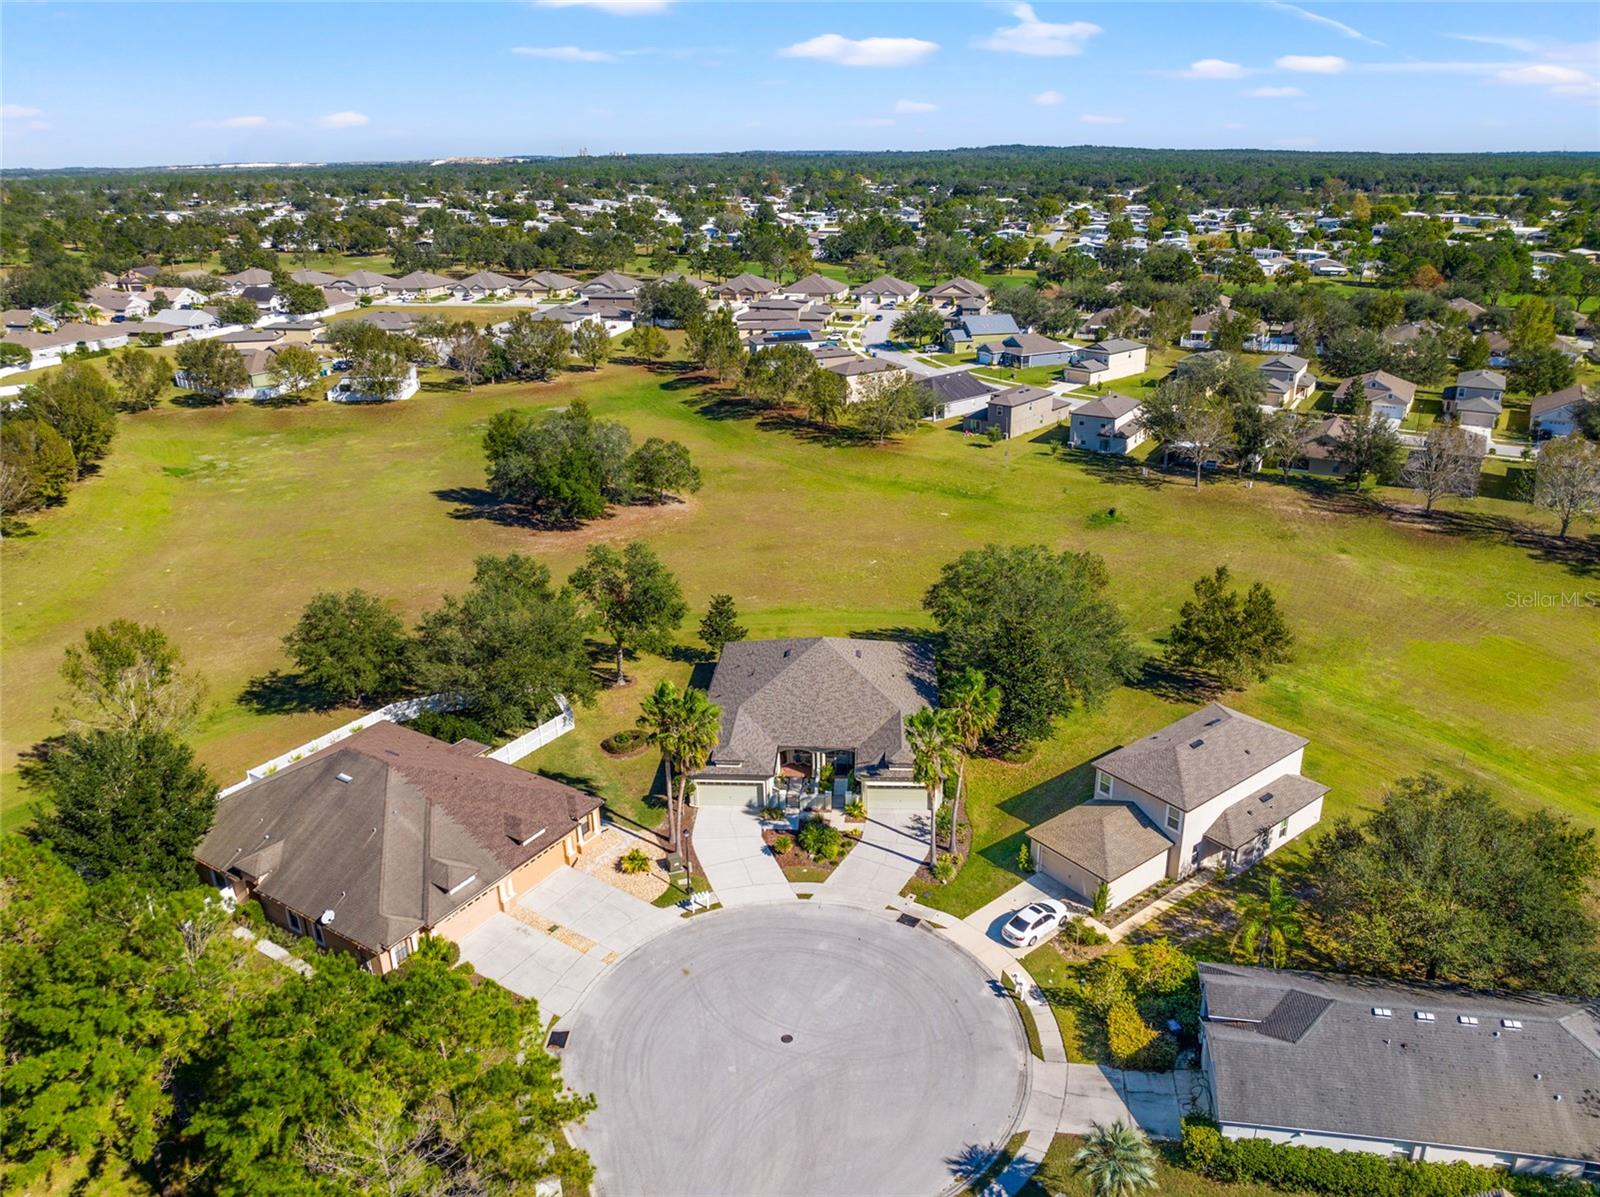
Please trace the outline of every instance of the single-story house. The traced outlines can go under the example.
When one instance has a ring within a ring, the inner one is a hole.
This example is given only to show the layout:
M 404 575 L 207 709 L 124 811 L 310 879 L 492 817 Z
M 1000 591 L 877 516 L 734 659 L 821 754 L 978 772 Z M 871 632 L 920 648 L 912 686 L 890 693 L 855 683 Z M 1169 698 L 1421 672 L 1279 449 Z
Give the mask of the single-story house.
M 1011 315 L 1004 313 L 987 314 L 964 314 L 954 319 L 943 334 L 942 347 L 945 353 L 953 353 L 976 342 L 985 341 L 991 338 L 1018 335 L 1022 332 Z
M 1090 314 L 1080 327 L 1080 334 L 1086 337 L 1102 338 L 1110 326 L 1127 305 L 1102 308 Z M 1131 312 L 1133 327 L 1130 331 L 1146 330 L 1153 312 L 1149 309 L 1138 307 L 1131 307 L 1126 309 Z
M 275 287 L 268 285 L 261 286 L 246 286 L 238 292 L 239 297 L 253 303 L 262 317 L 278 314 L 285 310 L 286 303 Z
M 340 277 L 325 285 L 324 290 L 340 291 L 353 296 L 380 296 L 395 286 L 397 280 L 370 270 L 358 270 Z
M 833 300 L 849 294 L 849 288 L 843 283 L 816 273 L 812 273 L 779 289 L 783 297 L 803 301 L 824 301 Z
M 291 281 L 302 284 L 314 286 L 320 289 L 328 287 L 337 281 L 337 276 L 322 271 L 303 269 L 291 272 L 290 277 Z
M 387 293 L 397 298 L 430 298 L 448 293 L 454 286 L 452 279 L 432 272 L 418 270 L 409 273 L 397 279 Z
M 1066 810 L 1029 830 L 1036 868 L 1091 902 L 1101 883 L 1108 887 L 1110 908 L 1124 903 L 1165 878 L 1179 878 L 1200 869 L 1243 870 L 1318 822 L 1327 787 L 1299 774 L 1307 739 L 1213 702 L 1153 734 L 1096 759 L 1093 800 Z
M 337 384 L 326 392 L 326 400 L 333 402 L 354 403 L 396 401 L 408 400 L 420 391 L 420 382 L 415 365 L 408 365 L 397 392 L 385 400 L 368 392 L 363 378 L 353 374 L 342 377 Z
M 235 291 L 254 286 L 268 286 L 272 284 L 273 278 L 272 272 L 258 267 L 252 267 L 239 272 L 222 276 L 224 281 Z
M 896 305 L 914 302 L 920 294 L 920 287 L 890 275 L 882 275 L 872 280 L 855 287 L 853 293 L 859 301 L 880 305 Z
M 450 291 L 456 298 L 467 301 L 475 301 L 483 299 L 509 297 L 517 284 L 517 280 L 493 271 L 481 271 L 450 284 Z
M 580 295 L 600 294 L 609 295 L 617 294 L 636 295 L 642 284 L 640 280 L 616 271 L 607 271 L 576 287 Z
M 1147 347 L 1140 343 L 1119 337 L 1094 343 L 1072 354 L 1063 371 L 1065 381 L 1082 384 L 1100 384 L 1144 373 L 1147 362 Z
M 737 806 L 755 809 L 777 802 L 806 807 L 842 807 L 854 789 L 872 810 L 927 810 L 927 790 L 912 778 L 913 758 L 904 733 L 905 718 L 937 702 L 932 652 L 925 643 L 837 638 L 803 638 L 737 642 L 726 645 L 713 672 L 708 698 L 722 710 L 719 739 L 705 767 L 693 774 L 692 802 L 697 806 Z
M 684 283 L 691 287 L 699 294 L 703 295 L 709 292 L 711 285 L 708 281 L 687 273 L 674 271 L 663 274 L 660 281 L 664 283 Z
M 1600 1088 L 1600 1014 L 1591 1002 L 1530 994 L 1474 991 L 1452 986 L 1202 962 L 1198 969 L 1201 993 L 1201 1071 L 1213 1114 L 1225 1136 L 1439 1163 L 1461 1163 L 1549 1175 L 1600 1176 L 1600 1133 L 1596 1132 L 1595 1094 Z
M 918 384 L 929 396 L 929 419 L 941 420 L 967 416 L 985 410 L 989 399 L 997 388 L 966 370 L 954 370 L 934 375 L 924 376 L 918 379 Z
M 371 972 L 382 973 L 400 965 L 429 934 L 458 941 L 494 913 L 509 909 L 516 896 L 577 859 L 587 837 L 599 832 L 599 800 L 570 786 L 479 755 L 485 747 L 470 740 L 451 745 L 391 722 L 380 721 L 220 800 L 212 828 L 194 852 L 201 874 L 210 883 L 259 900 L 269 920 L 326 948 L 354 955 Z
M 1004 440 L 1033 433 L 1057 424 L 1068 403 L 1050 390 L 1030 385 L 1016 385 L 989 395 L 982 414 L 969 417 L 969 430 L 981 432 L 998 431 Z
M 894 376 L 902 376 L 908 373 L 904 369 L 880 358 L 861 356 L 852 352 L 817 357 L 817 365 L 844 378 L 847 387 L 846 402 L 855 402 L 859 400 L 867 379 Z
M 1358 401 L 1365 402 L 1371 411 L 1384 417 L 1392 424 L 1398 425 L 1405 419 L 1415 398 L 1416 384 L 1382 370 L 1342 380 L 1332 393 L 1332 402 L 1336 408 L 1352 406 Z
M 981 284 L 961 276 L 956 276 L 927 290 L 927 297 L 934 306 L 942 310 L 957 310 L 963 312 L 982 311 L 990 300 L 990 291 Z
M 1585 403 L 1584 389 L 1580 383 L 1562 390 L 1534 398 L 1530 404 L 1530 434 L 1534 440 L 1543 440 L 1567 435 L 1577 430 L 1579 413 Z
M 1078 407 L 1071 412 L 1069 424 L 1069 442 L 1072 447 L 1082 450 L 1119 455 L 1128 453 L 1148 438 L 1140 419 L 1144 407 L 1141 401 L 1128 396 L 1112 393 Z
M 1077 351 L 1070 345 L 1039 334 L 1023 332 L 1009 335 L 998 340 L 981 343 L 976 349 L 976 359 L 979 364 L 1018 368 L 1059 365 L 1068 362 Z
M 85 304 L 97 310 L 114 320 L 143 320 L 150 312 L 154 295 L 147 292 L 132 292 L 106 287 L 90 289 Z
M 1219 308 L 1213 310 L 1193 316 L 1190 321 L 1189 329 L 1180 337 L 1179 347 L 1189 350 L 1211 350 L 1215 343 L 1215 326 L 1224 313 Z
M 1467 318 L 1470 327 L 1476 330 L 1483 318 L 1487 313 L 1485 308 L 1464 297 L 1457 297 L 1447 302 L 1446 308 L 1463 313 Z
M 1478 436 L 1490 437 L 1501 415 L 1507 382 L 1505 375 L 1491 370 L 1473 370 L 1460 373 L 1455 385 L 1445 389 L 1443 396 L 1443 414 L 1454 417 L 1461 427 Z
M 1258 369 L 1266 384 L 1266 399 L 1263 406 L 1270 408 L 1292 408 L 1315 390 L 1315 378 L 1308 373 L 1308 360 L 1291 354 L 1279 354 L 1262 363 Z
M 750 302 L 774 295 L 779 289 L 779 285 L 771 280 L 751 273 L 746 272 L 711 287 L 710 295 L 723 303 Z
M 516 284 L 512 292 L 519 296 L 538 298 L 548 298 L 576 294 L 580 284 L 577 280 L 556 272 L 540 271 Z

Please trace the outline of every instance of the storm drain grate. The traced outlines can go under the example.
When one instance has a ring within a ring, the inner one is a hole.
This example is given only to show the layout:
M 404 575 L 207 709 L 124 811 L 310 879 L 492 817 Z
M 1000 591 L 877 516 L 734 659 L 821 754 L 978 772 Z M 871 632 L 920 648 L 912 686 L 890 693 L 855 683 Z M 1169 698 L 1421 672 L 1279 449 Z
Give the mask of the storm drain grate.
M 547 1041 L 548 1048 L 552 1050 L 561 1050 L 567 1046 L 571 1031 L 565 1030 L 551 1031 Z
M 780 1037 L 780 1041 L 785 1044 L 793 1043 L 793 1035 L 785 1033 Z
M 897 919 L 897 923 L 910 927 L 917 927 L 922 921 L 919 917 L 908 914 L 900 914 Z

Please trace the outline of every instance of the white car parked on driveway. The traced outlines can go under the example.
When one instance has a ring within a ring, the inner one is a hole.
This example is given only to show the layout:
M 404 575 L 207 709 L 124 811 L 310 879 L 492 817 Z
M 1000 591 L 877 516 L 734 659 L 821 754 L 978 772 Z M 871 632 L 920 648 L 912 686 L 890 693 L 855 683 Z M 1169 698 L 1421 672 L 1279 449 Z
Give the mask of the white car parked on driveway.
M 1003 926 L 1001 933 L 1005 940 L 1016 946 L 1027 947 L 1034 946 L 1053 929 L 1066 925 L 1071 917 L 1067 907 L 1061 902 L 1051 899 L 1042 899 L 1025 907 L 1012 916 Z

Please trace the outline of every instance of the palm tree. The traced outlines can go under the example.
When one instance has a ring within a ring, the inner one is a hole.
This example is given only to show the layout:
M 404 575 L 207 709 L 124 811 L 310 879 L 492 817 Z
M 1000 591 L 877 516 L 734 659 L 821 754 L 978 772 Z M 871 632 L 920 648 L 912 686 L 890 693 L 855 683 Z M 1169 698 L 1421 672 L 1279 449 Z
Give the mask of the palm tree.
M 950 715 L 946 709 L 922 708 L 905 721 L 905 734 L 914 757 L 913 778 L 927 789 L 931 809 L 935 815 L 941 802 L 946 777 L 955 767 L 957 754 L 955 736 Z M 936 828 L 930 824 L 930 842 L 929 869 L 933 870 L 937 857 L 937 843 Z
M 673 783 L 675 766 L 679 758 L 683 718 L 683 698 L 671 680 L 663 679 L 641 703 L 641 713 L 636 724 L 644 731 L 646 741 L 660 750 L 665 775 L 670 847 L 677 851 L 678 833 Z
M 1300 939 L 1301 932 L 1296 900 L 1283 890 L 1280 878 L 1275 875 L 1269 878 L 1266 894 L 1263 898 L 1241 893 L 1236 901 L 1237 927 L 1231 946 L 1236 957 L 1245 962 L 1263 964 L 1273 968 L 1283 968 L 1287 962 L 1289 947 Z
M 1094 1197 L 1131 1197 L 1142 1190 L 1155 1188 L 1155 1153 L 1139 1128 L 1118 1121 L 1108 1126 L 1096 1122 L 1072 1159 L 1073 1168 L 1087 1177 Z
M 948 712 L 958 748 L 957 781 L 950 835 L 950 853 L 955 853 L 961 803 L 964 794 L 964 777 L 967 761 L 982 740 L 997 724 L 1001 707 L 1001 694 L 998 687 L 988 686 L 982 672 L 969 666 L 945 687 L 941 696 L 942 709 Z
M 679 846 L 678 838 L 681 834 L 682 810 L 687 798 L 689 774 L 704 767 L 720 738 L 722 709 L 711 702 L 704 691 L 688 688 L 683 692 L 680 704 L 679 734 L 677 738 L 679 785 L 673 847 L 676 851 Z

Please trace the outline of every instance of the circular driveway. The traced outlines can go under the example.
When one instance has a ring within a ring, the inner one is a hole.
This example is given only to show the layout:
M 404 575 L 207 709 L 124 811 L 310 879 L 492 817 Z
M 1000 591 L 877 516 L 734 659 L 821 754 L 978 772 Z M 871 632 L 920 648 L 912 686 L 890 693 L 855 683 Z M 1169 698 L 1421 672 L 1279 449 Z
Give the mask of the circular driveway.
M 574 1137 L 593 1157 L 605 1197 L 768 1197 L 932 1195 L 952 1188 L 973 1155 L 1005 1145 L 1026 1094 L 1027 1047 L 1014 1006 L 975 962 L 933 932 L 866 911 L 801 902 L 705 914 L 643 945 L 598 980 L 559 1027 L 572 1033 L 563 1057 L 564 1076 L 575 1090 L 595 1093 L 599 1107 Z

